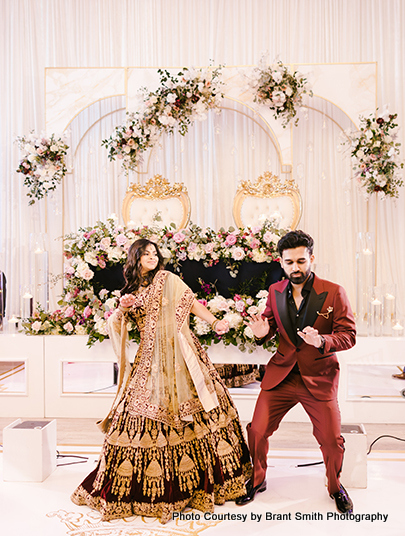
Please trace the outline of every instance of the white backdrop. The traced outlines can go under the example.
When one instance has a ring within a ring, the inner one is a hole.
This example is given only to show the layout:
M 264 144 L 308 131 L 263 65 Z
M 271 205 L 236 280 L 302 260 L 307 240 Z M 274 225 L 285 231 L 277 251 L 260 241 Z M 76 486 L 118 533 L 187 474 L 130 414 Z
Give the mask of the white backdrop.
M 20 154 L 12 139 L 33 130 L 39 133 L 45 129 L 45 67 L 159 67 L 206 66 L 212 61 L 217 65 L 254 65 L 266 50 L 270 59 L 280 58 L 284 63 L 304 63 L 377 62 L 378 107 L 388 104 L 391 112 L 397 112 L 404 146 L 404 105 L 405 3 L 400 0 L 56 0 L 0 0 L 0 66 L 0 178 L 1 184 L 0 267 L 8 277 L 8 311 L 18 312 L 18 295 L 28 276 L 28 248 L 30 232 L 43 232 L 64 220 L 63 232 L 74 231 L 81 225 L 90 225 L 114 212 L 119 213 L 126 184 L 118 166 L 108 162 L 105 149 L 100 148 L 99 140 L 108 136 L 114 126 L 123 120 L 123 113 L 113 114 L 87 137 L 76 152 L 74 174 L 67 177 L 62 205 L 60 194 L 29 207 L 22 177 L 14 172 Z M 293 131 L 293 176 L 300 188 L 304 209 L 300 227 L 315 237 L 317 263 L 329 266 L 329 277 L 346 286 L 354 306 L 355 276 L 355 239 L 358 231 L 375 230 L 375 199 L 367 206 L 353 183 L 346 181 L 350 174 L 350 162 L 336 150 L 340 130 L 326 108 L 323 114 L 312 109 Z M 232 224 L 230 206 L 238 180 L 248 174 L 251 179 L 263 172 L 265 166 L 275 173 L 279 172 L 277 159 L 271 142 L 251 127 L 251 123 L 229 110 L 195 127 L 184 140 L 177 136 L 167 140 L 151 161 L 150 174 L 161 173 L 173 182 L 185 167 L 192 172 L 194 194 L 192 218 L 195 223 L 215 228 Z M 405 257 L 405 198 L 403 190 L 398 201 L 388 200 L 378 206 L 377 283 L 398 283 L 398 307 L 405 313 L 405 283 L 402 273 Z M 61 272 L 61 244 L 52 240 L 49 244 L 52 272 Z M 75 124 L 71 135 L 79 137 L 80 125 Z M 96 108 L 87 112 L 96 116 L 101 111 Z M 232 192 L 231 199 L 222 195 L 223 191 Z M 56 289 L 51 304 L 55 307 Z

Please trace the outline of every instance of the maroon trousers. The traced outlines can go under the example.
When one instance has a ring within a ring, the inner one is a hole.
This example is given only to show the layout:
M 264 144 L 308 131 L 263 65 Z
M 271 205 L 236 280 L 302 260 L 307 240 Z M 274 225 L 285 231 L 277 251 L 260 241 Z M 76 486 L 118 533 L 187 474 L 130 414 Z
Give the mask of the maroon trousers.
M 337 399 L 324 401 L 316 399 L 305 386 L 299 373 L 291 373 L 279 385 L 270 390 L 261 390 L 256 405 L 252 421 L 247 427 L 249 447 L 253 463 L 253 487 L 258 485 L 266 478 L 267 465 L 268 439 L 277 429 L 282 419 L 288 411 L 298 403 L 301 403 L 308 415 L 313 425 L 313 433 L 320 446 L 325 464 L 329 495 L 339 491 L 340 482 L 339 477 L 343 461 L 344 447 L 344 440 L 341 434 L 341 419 Z

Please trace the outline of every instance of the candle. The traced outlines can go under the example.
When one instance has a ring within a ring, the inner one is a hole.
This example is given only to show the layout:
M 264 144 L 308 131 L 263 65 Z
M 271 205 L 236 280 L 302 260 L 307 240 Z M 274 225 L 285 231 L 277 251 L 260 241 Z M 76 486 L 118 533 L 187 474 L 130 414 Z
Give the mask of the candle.
M 392 335 L 395 337 L 402 337 L 404 334 L 404 324 L 397 320 L 395 324 L 392 327 Z
M 19 318 L 17 317 L 13 314 L 11 318 L 8 320 L 9 328 L 9 332 L 14 333 L 18 332 L 19 326 Z
M 382 302 L 379 298 L 379 292 L 376 286 L 372 291 L 370 290 L 371 296 L 368 309 L 368 336 L 382 336 Z

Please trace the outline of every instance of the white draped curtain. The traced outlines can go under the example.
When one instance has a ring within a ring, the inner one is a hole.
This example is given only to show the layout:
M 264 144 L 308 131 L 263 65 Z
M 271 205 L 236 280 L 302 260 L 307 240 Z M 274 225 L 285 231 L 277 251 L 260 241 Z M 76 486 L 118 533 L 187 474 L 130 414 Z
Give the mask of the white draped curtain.
M 0 268 L 8 279 L 8 313 L 18 313 L 20 292 L 29 277 L 29 240 L 32 233 L 47 233 L 51 272 L 56 275 L 62 272 L 62 243 L 54 238 L 105 219 L 113 212 L 120 214 L 127 181 L 118 163 L 109 163 L 106 150 L 99 145 L 125 117 L 125 101 L 118 96 L 93 105 L 71 123 L 71 162 L 74 170 L 66 176 L 63 187 L 51 197 L 29 206 L 22 176 L 15 172 L 20 152 L 12 140 L 33 130 L 38 134 L 45 130 L 45 67 L 171 67 L 219 65 L 253 66 L 266 51 L 270 60 L 280 59 L 285 63 L 335 63 L 377 62 L 377 106 L 398 113 L 401 144 L 405 142 L 404 58 L 405 52 L 405 3 L 401 0 L 0 0 L 0 119 Z M 400 199 L 377 202 L 374 198 L 367 204 L 350 178 L 351 163 L 338 149 L 340 132 L 351 124 L 345 115 L 318 98 L 293 130 L 293 177 L 299 185 L 303 201 L 303 213 L 299 227 L 315 236 L 316 260 L 320 273 L 346 286 L 354 307 L 356 235 L 360 231 L 377 232 L 377 284 L 397 283 L 398 310 L 405 315 L 405 283 L 402 273 L 405 257 L 405 193 L 401 190 Z M 147 174 L 138 177 L 141 181 L 159 172 L 172 182 L 181 181 L 187 186 L 192 203 L 192 221 L 200 225 L 215 228 L 232 225 L 232 203 L 239 179 L 254 179 L 267 170 L 280 175 L 281 167 L 274 139 L 263 130 L 259 117 L 254 118 L 236 103 L 225 101 L 221 115 L 210 114 L 206 122 L 194 125 L 184 139 L 178 134 L 162 138 L 161 144 L 150 156 Z M 52 292 L 51 308 L 55 308 L 60 282 Z

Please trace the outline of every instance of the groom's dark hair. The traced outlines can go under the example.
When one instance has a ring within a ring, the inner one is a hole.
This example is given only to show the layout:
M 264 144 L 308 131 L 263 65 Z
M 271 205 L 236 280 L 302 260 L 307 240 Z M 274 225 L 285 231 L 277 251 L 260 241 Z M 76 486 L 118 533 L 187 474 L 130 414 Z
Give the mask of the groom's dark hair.
M 289 232 L 282 237 L 278 242 L 277 247 L 279 253 L 281 257 L 284 250 L 288 249 L 292 249 L 303 246 L 307 248 L 310 255 L 313 255 L 314 241 L 312 237 L 301 230 L 295 230 Z

